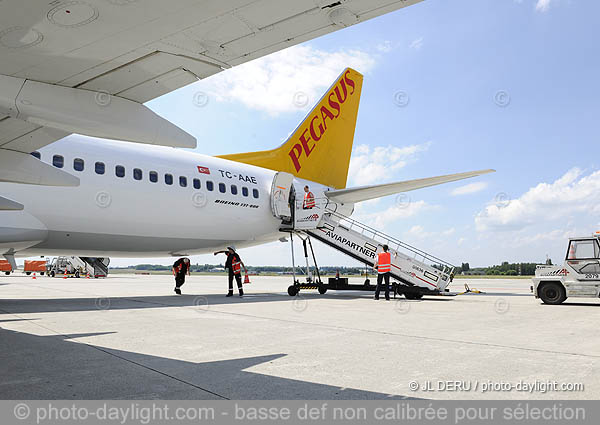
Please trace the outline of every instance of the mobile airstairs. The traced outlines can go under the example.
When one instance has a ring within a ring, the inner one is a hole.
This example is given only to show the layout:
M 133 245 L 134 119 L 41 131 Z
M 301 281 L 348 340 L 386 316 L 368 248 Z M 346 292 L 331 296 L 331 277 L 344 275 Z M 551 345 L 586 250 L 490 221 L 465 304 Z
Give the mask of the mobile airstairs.
M 419 299 L 424 295 L 450 294 L 448 288 L 454 277 L 454 266 L 447 262 L 346 216 L 338 210 L 345 210 L 339 204 L 331 203 L 325 197 L 315 199 L 315 207 L 308 209 L 303 208 L 302 203 L 292 197 L 289 201 L 289 208 L 285 209 L 282 201 L 278 208 L 274 206 L 274 213 L 284 217 L 280 231 L 290 233 L 294 284 L 288 288 L 289 295 L 294 296 L 304 289 L 318 289 L 322 295 L 329 289 L 336 290 L 356 290 L 375 291 L 376 281 L 372 284 L 368 276 L 369 269 L 376 276 L 373 266 L 384 244 L 388 245 L 392 260 L 391 281 L 394 295 L 403 295 L 409 299 Z M 322 281 L 312 245 L 311 237 L 353 258 L 366 266 L 366 278 L 363 284 L 349 284 L 347 278 L 329 278 L 327 283 Z M 305 283 L 297 279 L 293 241 L 294 237 L 302 239 L 306 264 Z M 284 210 L 289 211 L 289 216 L 281 215 Z M 309 260 L 312 256 L 312 268 Z

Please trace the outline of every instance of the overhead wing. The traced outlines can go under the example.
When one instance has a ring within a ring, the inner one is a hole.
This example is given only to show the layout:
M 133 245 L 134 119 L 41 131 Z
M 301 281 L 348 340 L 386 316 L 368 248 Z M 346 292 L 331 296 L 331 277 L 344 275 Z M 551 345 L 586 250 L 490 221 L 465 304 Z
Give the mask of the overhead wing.
M 496 170 L 488 169 L 486 170 L 474 171 L 420 179 L 378 185 L 350 188 L 325 192 L 326 197 L 333 202 L 342 203 L 355 203 L 399 193 L 441 184 L 456 181 L 494 172 Z
M 150 111 L 143 103 L 188 84 L 239 64 L 418 2 L 423 0 L 143 0 L 30 1 L 2 0 L 0 4 L 0 157 L 4 149 L 28 153 L 72 133 L 144 143 L 186 147 L 195 147 L 195 138 Z

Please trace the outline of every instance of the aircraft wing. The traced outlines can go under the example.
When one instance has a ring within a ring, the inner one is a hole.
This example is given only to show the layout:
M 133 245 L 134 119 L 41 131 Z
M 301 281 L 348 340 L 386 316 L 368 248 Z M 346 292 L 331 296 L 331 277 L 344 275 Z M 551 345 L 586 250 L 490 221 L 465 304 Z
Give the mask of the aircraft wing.
M 399 193 L 441 184 L 456 181 L 494 172 L 496 170 L 489 169 L 485 170 L 475 171 L 439 176 L 378 185 L 357 187 L 330 191 L 325 192 L 326 197 L 333 202 L 342 203 L 355 203 Z
M 223 70 L 322 35 L 416 3 L 423 0 L 132 0 L 41 1 L 2 0 L 0 4 L 0 157 L 5 149 L 28 154 L 71 133 L 142 143 L 181 147 L 196 147 L 195 138 L 152 112 L 143 103 L 198 80 L 206 78 Z

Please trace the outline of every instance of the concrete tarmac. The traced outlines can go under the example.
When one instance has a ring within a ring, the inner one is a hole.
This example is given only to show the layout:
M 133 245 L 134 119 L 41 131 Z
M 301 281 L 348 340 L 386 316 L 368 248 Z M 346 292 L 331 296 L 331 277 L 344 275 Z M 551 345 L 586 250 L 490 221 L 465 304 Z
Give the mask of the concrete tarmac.
M 487 293 L 444 297 L 429 297 L 419 300 L 374 301 L 371 293 L 331 291 L 324 295 L 309 290 L 292 299 L 286 292 L 292 277 L 253 277 L 244 297 L 225 298 L 226 278 L 222 276 L 191 276 L 184 285 L 182 297 L 173 293 L 173 277 L 161 275 L 114 275 L 106 279 L 66 279 L 42 277 L 35 279 L 19 274 L 0 277 L 0 399 L 389 399 L 412 398 L 453 399 L 599 399 L 600 391 L 599 300 L 569 300 L 562 306 L 544 306 L 529 293 L 530 280 L 456 280 L 450 288 L 459 292 L 464 283 Z

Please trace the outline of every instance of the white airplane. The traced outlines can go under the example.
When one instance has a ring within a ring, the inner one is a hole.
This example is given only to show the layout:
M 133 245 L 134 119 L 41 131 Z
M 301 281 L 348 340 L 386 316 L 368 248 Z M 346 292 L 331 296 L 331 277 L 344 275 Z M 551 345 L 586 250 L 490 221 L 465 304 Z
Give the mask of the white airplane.
M 98 257 L 103 256 L 179 256 L 209 252 L 233 243 L 242 248 L 282 239 L 281 227 L 289 216 L 303 214 L 313 216 L 318 209 L 304 210 L 289 206 L 290 196 L 302 197 L 307 185 L 317 201 L 326 200 L 330 208 L 351 214 L 354 203 L 409 190 L 480 175 L 487 170 L 418 180 L 355 188 L 345 188 L 363 76 L 348 67 L 286 142 L 275 150 L 213 157 L 170 148 L 96 139 L 79 135 L 72 135 L 34 152 L 30 159 L 46 169 L 54 168 L 79 181 L 77 186 L 47 186 L 0 183 L 0 192 L 5 200 L 1 231 L 4 248 L 24 256 L 61 254 Z M 311 217 L 315 225 L 320 217 Z M 297 223 L 302 223 L 302 217 L 296 217 Z
M 360 0 L 336 2 L 307 1 L 148 1 L 141 3 L 124 1 L 30 2 L 7 0 L 0 4 L 0 225 L 0 254 L 15 265 L 15 256 L 60 255 L 95 256 L 178 256 L 206 253 L 230 244 L 246 247 L 274 241 L 285 235 L 281 228 L 315 226 L 323 214 L 301 208 L 293 199 L 301 197 L 306 184 L 318 202 L 349 216 L 356 202 L 479 175 L 493 170 L 487 170 L 365 187 L 345 188 L 362 84 L 362 75 L 347 67 L 285 143 L 274 150 L 212 157 L 173 148 L 196 146 L 196 139 L 144 107 L 143 102 L 221 70 L 314 37 L 411 4 L 418 1 Z

